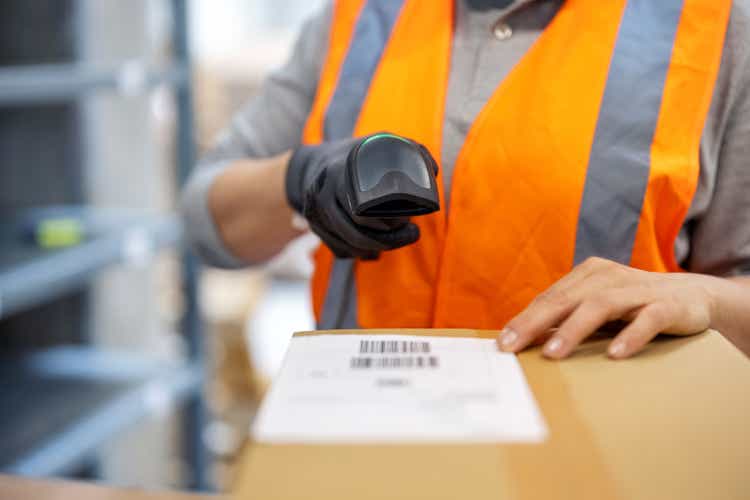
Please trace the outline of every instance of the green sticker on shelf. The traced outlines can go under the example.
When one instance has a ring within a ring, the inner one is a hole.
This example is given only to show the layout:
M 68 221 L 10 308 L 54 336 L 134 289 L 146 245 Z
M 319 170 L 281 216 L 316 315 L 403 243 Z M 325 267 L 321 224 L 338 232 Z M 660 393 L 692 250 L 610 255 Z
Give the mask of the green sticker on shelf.
M 58 218 L 45 220 L 40 223 L 37 228 L 36 235 L 37 244 L 43 248 L 60 248 L 72 246 L 79 244 L 83 241 L 85 231 L 81 221 L 73 218 Z

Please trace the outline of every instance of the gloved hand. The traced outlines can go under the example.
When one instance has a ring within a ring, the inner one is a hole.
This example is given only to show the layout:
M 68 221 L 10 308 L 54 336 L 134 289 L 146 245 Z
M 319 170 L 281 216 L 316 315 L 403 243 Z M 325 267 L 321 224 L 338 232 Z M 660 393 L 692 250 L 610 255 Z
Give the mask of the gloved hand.
M 346 181 L 347 160 L 351 152 L 368 137 L 363 137 L 324 143 L 314 146 L 301 146 L 293 154 L 289 162 L 286 180 L 286 193 L 290 205 L 306 219 L 312 231 L 317 234 L 338 258 L 359 258 L 368 260 L 377 258 L 380 252 L 399 248 L 416 242 L 420 236 L 418 226 L 406 220 L 395 221 L 387 219 L 368 220 L 354 215 L 350 207 L 347 194 L 351 187 Z M 414 142 L 427 163 L 437 169 L 436 163 L 424 146 Z

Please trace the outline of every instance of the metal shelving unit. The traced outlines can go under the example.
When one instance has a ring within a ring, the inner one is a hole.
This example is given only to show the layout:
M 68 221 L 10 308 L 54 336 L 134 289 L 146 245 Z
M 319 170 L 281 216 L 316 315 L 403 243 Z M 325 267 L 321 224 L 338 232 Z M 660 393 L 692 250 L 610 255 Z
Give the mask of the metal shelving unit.
M 92 68 L 82 64 L 56 64 L 8 69 L 0 69 L 0 106 L 19 106 L 70 99 L 84 96 L 92 91 L 111 90 L 117 91 L 125 95 L 136 95 L 161 84 L 176 86 L 182 86 L 189 80 L 189 74 L 180 63 L 164 69 L 150 69 L 136 60 L 127 62 L 115 68 Z
M 21 242 L 16 231 L 0 239 L 0 319 L 25 310 L 65 294 L 87 284 L 99 271 L 113 265 L 120 264 L 138 263 L 150 258 L 160 250 L 176 246 L 181 238 L 181 226 L 177 216 L 163 216 L 151 218 L 120 217 L 109 227 L 87 241 L 72 247 L 58 250 L 46 250 Z
M 0 361 L 0 368 L 5 374 L 0 381 L 7 386 L 0 391 L 0 408 L 13 410 L 0 412 L 0 422 L 13 428 L 13 422 L 25 422 L 23 436 L 0 443 L 0 472 L 35 476 L 64 475 L 89 460 L 100 446 L 119 432 L 146 417 L 179 406 L 185 411 L 185 454 L 190 467 L 191 489 L 208 490 L 206 475 L 207 460 L 201 437 L 205 412 L 202 394 L 204 349 L 198 300 L 199 266 L 195 257 L 180 246 L 182 230 L 179 219 L 176 215 L 154 216 L 126 214 L 113 220 L 80 244 L 59 250 L 45 250 L 20 242 L 17 235 L 0 235 L 0 319 L 23 312 L 81 288 L 101 271 L 115 265 L 141 262 L 165 248 L 181 248 L 184 313 L 181 324 L 188 351 L 185 363 L 166 366 L 146 357 L 101 351 L 92 347 L 58 348 L 33 354 L 22 359 Z M 195 155 L 186 0 L 169 0 L 174 18 L 172 35 L 173 63 L 167 68 L 149 68 L 137 61 L 131 61 L 112 68 L 95 68 L 80 64 L 52 64 L 0 68 L 0 106 L 5 108 L 81 100 L 95 92 L 113 92 L 125 96 L 141 94 L 159 85 L 170 85 L 175 95 L 177 118 L 176 143 L 177 183 L 183 183 L 193 165 Z
M 0 445 L 0 456 L 16 455 L 14 459 L 0 464 L 5 473 L 40 476 L 65 475 L 85 462 L 100 444 L 149 415 L 165 413 L 179 403 L 199 394 L 203 377 L 202 366 L 196 363 L 187 363 L 164 366 L 161 362 L 143 357 L 89 348 L 62 347 L 51 349 L 4 363 L 2 371 L 6 372 L 0 392 L 0 406 L 13 407 L 14 411 L 0 414 L 0 424 L 20 430 Z

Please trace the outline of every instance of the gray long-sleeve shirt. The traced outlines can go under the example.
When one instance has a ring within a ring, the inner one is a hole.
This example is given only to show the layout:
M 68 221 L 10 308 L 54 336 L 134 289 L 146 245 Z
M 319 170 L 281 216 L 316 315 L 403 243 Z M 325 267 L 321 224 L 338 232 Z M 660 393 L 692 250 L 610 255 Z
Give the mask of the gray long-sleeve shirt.
M 690 271 L 724 276 L 750 273 L 750 0 L 734 0 L 720 70 L 701 142 L 699 184 L 685 223 L 675 244 L 677 260 Z M 200 162 L 183 195 L 183 208 L 190 238 L 207 263 L 222 267 L 241 267 L 247 265 L 229 253 L 221 241 L 207 206 L 207 195 L 214 178 L 234 159 L 271 157 L 299 145 L 306 120 L 314 99 L 318 80 L 324 60 L 332 11 L 330 2 L 304 25 L 289 60 L 269 77 L 256 97 L 238 111 L 213 148 Z M 441 167 L 448 194 L 454 165 L 471 124 L 498 85 L 523 56 L 557 12 L 561 0 L 525 0 L 530 5 L 514 13 L 513 1 L 505 0 L 456 0 L 456 15 L 450 76 L 446 103 Z M 511 38 L 496 37 L 492 28 L 502 16 L 513 31 Z

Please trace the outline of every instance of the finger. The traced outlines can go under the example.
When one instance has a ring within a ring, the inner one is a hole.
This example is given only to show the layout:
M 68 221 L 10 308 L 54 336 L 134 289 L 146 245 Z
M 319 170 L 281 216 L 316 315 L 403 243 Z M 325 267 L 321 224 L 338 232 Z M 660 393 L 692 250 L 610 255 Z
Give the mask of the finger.
M 551 328 L 553 329 L 548 330 L 539 336 L 532 340 L 529 346 L 537 346 L 545 344 L 555 333 L 559 329 L 555 328 Z
M 587 297 L 596 295 L 609 286 L 613 286 L 620 280 L 616 281 L 611 270 L 619 266 L 614 263 L 600 258 L 590 258 L 579 265 L 544 292 L 535 298 L 527 308 L 509 322 L 500 334 L 499 344 L 502 351 L 517 352 L 525 348 L 536 338 L 551 328 L 557 326 L 572 313 L 575 308 Z
M 358 216 L 353 214 L 347 208 L 347 212 L 352 221 L 359 227 L 363 227 L 375 231 L 385 232 L 386 231 L 393 231 L 401 228 L 408 224 L 409 222 L 408 218 L 381 218 Z
M 379 259 L 380 255 L 379 251 L 378 253 L 372 253 L 364 255 L 359 257 L 362 261 L 375 261 Z
M 548 291 L 535 298 L 527 308 L 509 322 L 500 334 L 499 343 L 500 349 L 507 352 L 517 352 L 528 346 L 533 340 L 561 322 L 575 309 L 578 304 L 565 293 L 554 291 Z
M 372 251 L 378 251 L 387 250 L 388 246 L 377 239 L 370 236 L 369 232 L 365 232 L 365 228 L 356 225 L 340 205 L 337 203 L 326 207 L 324 216 L 327 222 L 326 226 L 335 230 L 337 236 L 351 246 Z
M 415 224 L 409 223 L 404 226 L 397 229 L 382 232 L 365 229 L 361 229 L 367 236 L 378 241 L 389 249 L 395 249 L 410 245 L 419 240 L 420 234 L 420 228 Z
M 583 340 L 596 332 L 608 322 L 616 320 L 648 303 L 650 297 L 643 287 L 631 287 L 623 289 L 617 289 L 584 300 L 562 324 L 555 335 L 544 345 L 543 354 L 551 359 L 561 359 L 568 356 Z
M 331 227 L 337 228 L 340 237 L 355 247 L 376 251 L 391 250 L 412 244 L 419 240 L 420 234 L 419 227 L 413 223 L 405 223 L 400 227 L 383 231 L 370 228 L 356 223 L 339 203 L 328 208 L 326 215 L 332 223 Z
M 328 224 L 318 225 L 318 232 L 322 231 L 328 234 L 330 239 L 334 239 L 353 251 L 354 255 L 359 257 L 376 258 L 380 251 L 398 248 L 414 243 L 419 239 L 420 234 L 418 226 L 414 224 L 408 224 L 398 229 L 389 231 L 375 231 L 355 224 L 344 211 L 336 207 L 329 207 L 323 216 Z M 335 228 L 336 233 L 328 229 Z
M 312 223 L 311 228 L 322 240 L 334 254 L 338 258 L 360 258 L 364 260 L 375 260 L 379 257 L 379 252 L 371 250 L 353 247 L 325 228 L 319 225 Z
M 567 275 L 552 286 L 562 291 L 573 290 L 580 292 L 582 297 L 597 293 L 605 289 L 628 286 L 633 281 L 633 277 L 636 270 L 609 260 L 597 257 L 590 257 L 579 264 Z
M 675 322 L 677 311 L 665 301 L 650 303 L 640 311 L 635 318 L 610 344 L 608 348 L 608 355 L 614 359 L 621 359 L 629 357 L 642 350 L 644 346 L 660 333 L 666 330 Z
M 327 170 L 324 169 L 315 180 L 315 188 L 307 194 L 304 212 L 305 217 L 309 220 L 317 220 L 319 229 L 325 228 L 325 232 L 331 236 L 335 235 L 336 239 L 343 242 L 345 246 L 366 251 L 371 254 L 388 248 L 386 246 L 362 233 L 338 201 L 333 183 L 328 181 Z M 321 203 L 320 200 L 329 200 L 331 203 Z
M 324 243 L 332 252 L 337 258 L 349 258 L 362 257 L 362 251 L 352 247 L 336 236 L 322 227 L 316 224 L 310 224 L 312 231 L 319 236 Z
M 312 231 L 320 237 L 323 242 L 332 252 L 338 258 L 352 258 L 357 256 L 357 250 L 317 222 L 322 215 L 319 209 L 314 193 L 308 192 L 305 198 L 304 203 L 303 214 L 307 221 Z

